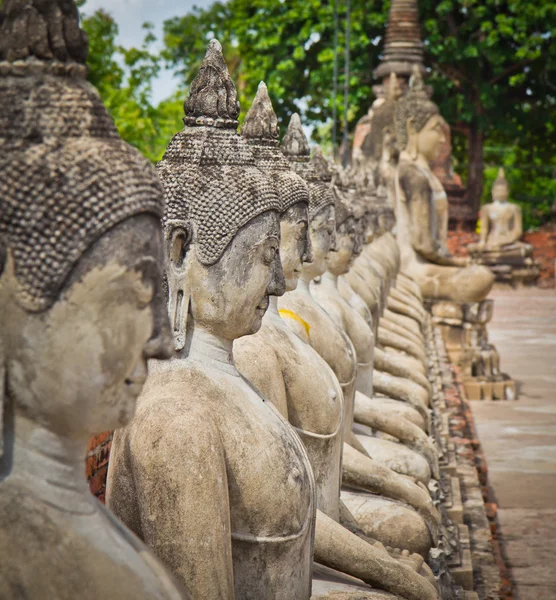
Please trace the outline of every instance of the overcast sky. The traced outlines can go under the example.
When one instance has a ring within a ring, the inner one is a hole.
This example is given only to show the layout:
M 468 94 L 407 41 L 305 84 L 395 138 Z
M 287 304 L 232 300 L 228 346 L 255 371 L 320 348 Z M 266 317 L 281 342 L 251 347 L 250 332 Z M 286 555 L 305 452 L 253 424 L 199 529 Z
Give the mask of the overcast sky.
M 202 7 L 209 6 L 214 0 L 87 0 L 86 4 L 81 8 L 81 12 L 88 15 L 101 8 L 112 15 L 119 27 L 119 34 L 118 43 L 126 47 L 135 46 L 140 46 L 146 33 L 141 27 L 144 22 L 149 21 L 153 23 L 155 27 L 154 33 L 160 41 L 162 34 L 162 25 L 165 20 L 175 16 L 183 16 L 195 5 Z M 172 94 L 176 87 L 176 83 L 169 72 L 163 70 L 153 88 L 153 102 L 156 103 Z

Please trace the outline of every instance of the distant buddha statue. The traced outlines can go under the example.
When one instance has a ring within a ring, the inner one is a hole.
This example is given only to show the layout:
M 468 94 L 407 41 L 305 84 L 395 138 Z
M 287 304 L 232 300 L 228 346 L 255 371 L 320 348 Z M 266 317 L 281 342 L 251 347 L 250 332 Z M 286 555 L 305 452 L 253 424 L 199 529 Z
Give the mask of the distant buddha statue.
M 494 279 L 490 271 L 484 267 L 474 265 L 465 266 L 463 260 L 452 256 L 446 248 L 448 203 L 445 189 L 429 167 L 429 162 L 435 158 L 444 138 L 442 117 L 437 106 L 427 96 L 420 74 L 417 70 L 413 75 L 407 96 L 398 101 L 395 112 L 396 133 L 398 146 L 401 151 L 396 180 L 397 239 L 401 250 L 402 269 L 415 279 L 420 286 L 424 298 L 435 300 L 449 300 L 457 302 L 477 302 L 483 300 L 491 289 Z
M 0 598 L 23 598 L 157 600 L 189 598 L 150 551 L 90 493 L 85 479 L 84 460 L 89 436 L 127 424 L 134 415 L 136 401 L 147 376 L 147 358 L 167 358 L 173 349 L 162 289 L 163 234 L 160 221 L 164 206 L 163 191 L 153 168 L 138 152 L 122 141 L 96 90 L 85 80 L 86 37 L 79 27 L 77 8 L 72 1 L 33 0 L 23 3 L 5 0 L 0 24 L 0 323 Z
M 468 249 L 473 254 L 480 254 L 484 252 L 497 252 L 500 258 L 506 256 L 523 257 L 531 256 L 533 246 L 519 241 L 523 233 L 521 208 L 517 204 L 508 202 L 509 192 L 509 186 L 505 176 L 504 169 L 500 168 L 497 177 L 492 186 L 492 196 L 493 202 L 483 205 L 480 212 L 480 241 L 476 244 L 469 244 Z

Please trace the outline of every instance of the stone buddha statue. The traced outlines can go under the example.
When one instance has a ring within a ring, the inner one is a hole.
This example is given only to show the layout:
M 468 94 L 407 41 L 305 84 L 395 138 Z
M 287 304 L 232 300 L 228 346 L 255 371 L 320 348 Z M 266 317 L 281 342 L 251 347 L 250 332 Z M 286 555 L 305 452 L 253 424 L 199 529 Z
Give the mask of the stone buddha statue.
M 152 166 L 121 139 L 96 90 L 85 80 L 86 37 L 80 29 L 74 2 L 52 0 L 22 3 L 6 0 L 0 28 L 0 316 L 0 598 L 95 599 L 113 597 L 130 600 L 175 600 L 189 597 L 146 547 L 89 493 L 83 466 L 88 439 L 95 433 L 126 425 L 133 417 L 137 398 L 147 375 L 147 359 L 168 357 L 173 347 L 162 292 L 163 235 L 160 220 L 164 208 L 163 192 Z
M 531 245 L 518 242 L 523 233 L 521 208 L 517 205 L 508 202 L 509 188 L 503 168 L 500 168 L 497 177 L 492 186 L 492 196 L 493 202 L 483 206 L 480 213 L 481 225 L 481 232 L 479 248 L 484 250 L 499 251 L 505 253 L 519 249 L 518 253 L 523 256 L 531 254 Z
M 335 206 L 338 251 L 327 254 L 327 270 L 319 279 L 312 281 L 311 288 L 313 296 L 352 341 L 357 357 L 357 371 L 355 409 L 359 416 L 359 422 L 368 427 L 359 429 L 358 439 L 375 461 L 400 473 L 413 477 L 427 485 L 431 477 L 431 468 L 438 477 L 438 459 L 436 451 L 422 430 L 399 415 L 390 413 L 386 407 L 378 407 L 371 400 L 373 393 L 372 377 L 374 366 L 374 337 L 371 329 L 358 312 L 352 308 L 339 292 L 338 285 L 339 277 L 349 272 L 354 257 L 358 255 L 361 249 L 356 236 L 355 219 L 349 208 L 353 203 L 349 195 L 353 190 L 342 171 L 337 167 L 333 187 L 336 199 Z M 330 181 L 331 175 L 327 162 L 318 148 L 313 159 L 317 171 L 324 181 Z M 368 428 L 377 429 L 398 438 L 402 444 L 375 437 Z
M 405 548 L 426 555 L 435 535 L 437 516 L 427 493 L 406 478 L 369 460 L 367 453 L 352 430 L 357 359 L 354 347 L 346 333 L 339 328 L 328 314 L 311 296 L 310 283 L 314 278 L 322 276 L 326 270 L 326 258 L 330 251 L 335 237 L 334 198 L 330 185 L 322 182 L 309 157 L 309 148 L 298 117 L 294 114 L 282 143 L 282 148 L 295 170 L 308 181 L 310 190 L 309 217 L 310 222 L 309 229 L 313 254 L 313 262 L 304 264 L 296 289 L 286 294 L 278 302 L 279 311 L 289 326 L 324 358 L 339 379 L 344 393 L 344 435 L 343 484 L 361 492 L 344 491 L 342 497 L 350 510 L 355 506 L 359 513 L 356 519 L 368 535 L 390 546 Z M 425 520 L 407 507 L 404 518 L 405 535 L 401 535 L 387 515 L 394 509 L 390 499 L 400 500 L 416 508 Z M 380 494 L 384 497 L 373 496 L 368 492 Z M 426 522 L 429 531 L 421 529 Z M 345 381 L 346 374 L 351 374 L 350 380 Z
M 272 296 L 260 330 L 255 335 L 242 337 L 234 342 L 234 359 L 239 371 L 279 409 L 282 415 L 290 421 L 306 447 L 316 481 L 317 505 L 315 560 L 318 564 L 313 577 L 313 593 L 318 595 L 323 588 L 331 592 L 338 590 L 321 566 L 332 567 L 350 576 L 356 576 L 386 590 L 391 589 L 392 575 L 400 566 L 388 556 L 381 544 L 363 544 L 361 539 L 343 528 L 339 523 L 348 521 L 347 528 L 352 530 L 354 521 L 340 501 L 340 488 L 343 436 L 343 412 L 342 391 L 337 379 L 328 365 L 310 345 L 299 338 L 286 324 L 277 309 L 277 296 Z M 261 82 L 256 96 L 244 122 L 243 134 L 256 157 L 257 165 L 275 180 L 282 210 L 280 251 L 287 291 L 295 289 L 304 262 L 311 262 L 311 246 L 308 234 L 308 209 L 309 193 L 305 181 L 292 170 L 278 147 L 278 129 L 277 120 L 265 85 Z M 336 572 L 335 577 L 343 592 L 353 591 L 360 600 L 373 593 L 358 585 L 353 587 Z M 345 558 L 355 552 L 366 566 L 365 570 L 353 571 L 351 562 Z M 415 557 L 405 559 L 398 551 L 397 557 L 413 570 L 423 562 Z M 388 568 L 377 578 L 375 560 L 378 556 Z M 420 581 L 415 573 L 406 573 L 411 581 Z
M 396 180 L 397 239 L 400 247 L 403 271 L 409 274 L 418 282 L 424 298 L 432 300 L 448 300 L 464 303 L 481 301 L 486 297 L 493 284 L 493 277 L 488 269 L 477 265 L 465 266 L 461 260 L 450 255 L 446 247 L 447 215 L 447 197 L 442 185 L 430 169 L 429 162 L 435 158 L 440 145 L 444 139 L 443 120 L 436 105 L 427 96 L 420 73 L 416 71 L 412 78 L 408 94 L 396 103 L 395 116 L 396 134 L 398 146 L 401 151 Z
M 506 280 L 510 278 L 510 283 L 516 283 L 520 281 L 533 281 L 539 274 L 538 266 L 531 257 L 533 249 L 531 245 L 519 240 L 523 233 L 521 208 L 517 204 L 508 202 L 509 192 L 509 187 L 504 171 L 501 167 L 492 187 L 492 202 L 484 205 L 480 212 L 480 239 L 478 243 L 468 244 L 467 248 L 473 258 L 479 262 L 492 268 L 498 279 Z
M 285 283 L 279 257 L 279 201 L 273 181 L 255 167 L 255 157 L 237 132 L 239 105 L 218 41 L 212 41 L 185 103 L 184 129 L 173 137 L 158 168 L 166 193 L 167 276 L 170 318 L 175 334 L 177 356 L 168 363 L 153 363 L 153 373 L 140 399 L 137 416 L 128 428 L 115 432 L 108 478 L 107 503 L 136 532 L 190 589 L 194 598 L 306 598 L 310 597 L 315 513 L 314 481 L 306 451 L 296 433 L 280 414 L 237 372 L 232 355 L 233 340 L 258 332 L 271 296 L 283 294 Z

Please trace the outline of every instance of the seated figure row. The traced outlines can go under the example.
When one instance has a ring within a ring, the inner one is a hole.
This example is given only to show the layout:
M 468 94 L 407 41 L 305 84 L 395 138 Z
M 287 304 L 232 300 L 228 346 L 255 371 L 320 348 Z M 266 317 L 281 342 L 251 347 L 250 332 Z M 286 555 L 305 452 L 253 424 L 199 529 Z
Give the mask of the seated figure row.
M 385 287 L 396 277 L 396 249 L 383 240 L 384 257 L 371 247 L 372 208 L 361 209 L 361 193 L 338 180 L 334 189 L 321 158 L 310 161 L 307 141 L 295 116 L 279 150 L 277 121 L 263 84 L 240 136 L 237 132 L 239 105 L 218 42 L 212 42 L 185 104 L 185 127 L 171 142 L 156 175 L 146 161 L 121 141 L 96 92 L 83 79 L 86 43 L 79 30 L 75 5 L 50 1 L 60 9 L 46 15 L 30 3 L 38 32 L 73 31 L 64 52 L 34 43 L 22 49 L 16 28 L 21 16 L 16 3 L 9 3 L 1 28 L 8 41 L 2 55 L 1 101 L 8 117 L 2 126 L 0 235 L 2 239 L 0 290 L 3 305 L 0 343 L 3 419 L 0 500 L 0 596 L 13 597 L 91 598 L 110 594 L 119 598 L 321 598 L 341 591 L 345 598 L 437 598 L 434 580 L 423 561 L 439 536 L 440 516 L 420 480 L 436 476 L 437 465 L 426 436 L 429 397 L 419 330 L 418 293 L 407 280 L 396 292 L 410 308 L 388 319 Z M 106 503 L 137 536 L 133 535 L 88 493 L 82 472 L 82 454 L 91 433 L 115 428 Z M 403 352 L 378 352 L 385 376 L 376 378 L 384 393 L 375 399 L 367 374 L 373 374 L 372 356 L 366 356 L 380 330 L 368 315 L 375 306 L 355 297 L 360 281 L 377 284 L 381 319 L 391 325 L 383 347 L 395 347 L 395 328 L 414 340 Z M 375 436 L 352 427 L 357 418 L 362 426 L 396 433 L 426 470 L 401 473 L 370 458 Z M 391 382 L 416 364 L 425 381 Z M 357 317 L 368 337 L 362 343 L 351 326 Z M 360 253 L 352 286 L 343 276 L 352 271 L 352 255 Z

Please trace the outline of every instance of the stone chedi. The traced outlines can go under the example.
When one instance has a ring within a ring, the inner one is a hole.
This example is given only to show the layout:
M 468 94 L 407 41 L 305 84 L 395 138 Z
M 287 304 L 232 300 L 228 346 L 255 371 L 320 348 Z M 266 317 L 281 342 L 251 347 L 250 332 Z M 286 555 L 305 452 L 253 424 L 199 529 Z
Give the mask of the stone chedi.
M 20 2 L 6 0 L 0 22 L 0 276 L 0 441 L 0 598 L 103 598 L 175 600 L 188 597 L 146 547 L 91 495 L 85 480 L 83 459 L 90 435 L 127 424 L 133 416 L 137 399 L 147 374 L 146 359 L 167 357 L 173 348 L 161 288 L 163 191 L 149 162 L 121 140 L 95 89 L 85 79 L 86 38 L 79 27 L 77 10 L 73 2 L 52 0 Z
M 344 402 L 344 433 L 343 484 L 355 491 L 342 492 L 342 498 L 349 508 L 357 505 L 359 514 L 356 518 L 365 533 L 389 546 L 403 548 L 426 555 L 437 534 L 438 516 L 427 493 L 403 477 L 371 460 L 352 430 L 357 368 L 357 357 L 354 347 L 346 333 L 340 329 L 331 317 L 313 298 L 310 288 L 311 280 L 326 273 L 326 260 L 335 236 L 334 197 L 329 182 L 323 182 L 309 158 L 309 148 L 298 117 L 294 114 L 282 143 L 282 147 L 294 168 L 304 176 L 315 193 L 310 195 L 310 233 L 314 261 L 304 264 L 296 289 L 279 299 L 278 306 L 288 325 L 323 357 L 335 373 L 342 387 Z M 393 500 L 402 501 L 419 511 L 419 515 L 408 508 L 404 509 L 404 517 L 395 522 L 394 513 L 402 508 L 399 504 L 394 508 Z M 313 198 L 316 208 L 311 209 Z
M 521 207 L 514 203 L 508 202 L 509 194 L 509 187 L 504 171 L 501 167 L 492 187 L 492 202 L 484 205 L 480 212 L 480 241 L 475 244 L 469 244 L 467 247 L 472 257 L 482 264 L 489 266 L 496 275 L 498 280 L 508 282 L 514 285 L 521 283 L 530 283 L 538 277 L 539 269 L 531 257 L 532 253 L 532 246 L 520 241 L 523 232 Z
M 462 260 L 451 256 L 446 247 L 448 216 L 447 197 L 441 183 L 430 169 L 429 162 L 435 157 L 443 137 L 442 126 L 443 120 L 436 105 L 428 99 L 419 72 L 414 72 L 410 92 L 397 103 L 395 115 L 396 134 L 400 155 L 396 183 L 397 239 L 401 250 L 402 269 L 414 278 L 419 285 L 424 298 L 431 300 L 447 300 L 464 303 L 479 302 L 486 297 L 492 286 L 494 278 L 487 268 L 479 266 L 463 266 Z
M 371 545 L 341 526 L 342 521 L 350 530 L 357 526 L 340 499 L 343 405 L 341 388 L 331 368 L 310 345 L 300 339 L 285 323 L 294 314 L 282 312 L 284 320 L 277 311 L 277 297 L 272 296 L 259 333 L 236 340 L 234 344 L 234 358 L 239 370 L 273 403 L 295 428 L 307 450 L 315 476 L 318 508 L 315 535 L 315 560 L 318 564 L 313 577 L 313 597 L 323 597 L 330 591 L 354 592 L 356 598 L 375 598 L 374 591 L 341 575 L 338 570 L 369 582 L 374 586 L 412 596 L 415 590 L 427 585 L 414 573 L 404 569 L 407 585 L 400 587 L 397 582 L 400 565 L 389 557 L 384 548 L 375 542 Z M 281 260 L 283 265 L 287 291 L 295 289 L 304 262 L 311 263 L 311 244 L 307 229 L 309 192 L 306 183 L 293 172 L 278 147 L 278 132 L 277 121 L 265 85 L 261 83 L 255 99 L 245 119 L 243 133 L 256 157 L 258 166 L 275 179 L 282 209 L 281 226 Z M 414 570 L 423 562 L 419 557 L 405 558 L 398 551 L 397 558 Z M 354 569 L 353 556 L 359 557 L 358 567 Z M 335 573 L 322 566 L 334 567 Z

